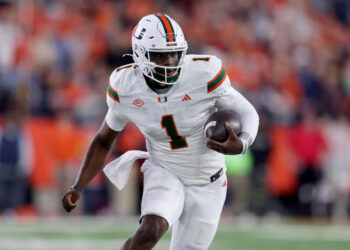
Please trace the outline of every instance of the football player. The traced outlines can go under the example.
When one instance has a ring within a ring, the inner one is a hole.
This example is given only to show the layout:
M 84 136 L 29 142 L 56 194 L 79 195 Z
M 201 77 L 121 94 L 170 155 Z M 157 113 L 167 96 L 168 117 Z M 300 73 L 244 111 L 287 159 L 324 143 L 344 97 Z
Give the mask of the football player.
M 253 142 L 257 133 L 259 118 L 253 106 L 238 92 L 233 88 L 220 59 L 209 55 L 186 55 L 187 43 L 179 25 L 167 15 L 158 13 L 146 16 L 141 19 L 133 31 L 132 38 L 133 59 L 135 63 L 123 66 L 112 72 L 107 92 L 107 103 L 109 108 L 103 123 L 90 145 L 83 162 L 75 184 L 64 196 L 62 200 L 64 208 L 69 212 L 76 207 L 84 189 L 88 184 L 102 169 L 115 140 L 127 121 L 133 122 L 145 136 L 149 156 L 141 168 L 144 175 L 144 188 L 141 208 L 140 225 L 136 232 L 125 242 L 121 249 L 151 249 L 168 229 L 172 226 L 171 250 L 207 249 L 214 238 L 226 195 L 226 180 L 224 154 L 243 154 Z M 236 113 L 242 124 L 242 131 L 238 137 L 228 125 L 229 138 L 223 143 L 204 138 L 203 129 L 205 122 L 213 112 L 220 109 L 230 109 Z

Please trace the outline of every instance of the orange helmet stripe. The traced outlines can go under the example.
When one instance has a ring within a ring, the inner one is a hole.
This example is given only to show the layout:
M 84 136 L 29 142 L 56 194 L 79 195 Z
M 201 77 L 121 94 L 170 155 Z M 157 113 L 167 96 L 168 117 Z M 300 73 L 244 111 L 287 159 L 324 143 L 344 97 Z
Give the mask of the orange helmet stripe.
M 166 35 L 167 42 L 175 42 L 175 36 L 173 27 L 169 19 L 164 15 L 160 13 L 156 13 L 158 14 L 154 14 L 158 17 L 162 24 L 164 28 Z

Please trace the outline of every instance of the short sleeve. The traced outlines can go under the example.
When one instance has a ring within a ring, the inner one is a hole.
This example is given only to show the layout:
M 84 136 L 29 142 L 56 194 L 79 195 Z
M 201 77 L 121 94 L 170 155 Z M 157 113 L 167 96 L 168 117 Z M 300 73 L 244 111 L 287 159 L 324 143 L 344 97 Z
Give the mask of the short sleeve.
M 109 108 L 105 118 L 105 120 L 109 128 L 113 129 L 111 130 L 119 131 L 123 130 L 124 127 L 128 120 L 114 111 L 110 108 Z
M 120 102 L 119 98 L 118 87 L 119 80 L 118 75 L 114 70 L 112 74 L 111 74 L 109 83 L 106 95 L 106 100 L 108 107 L 108 111 L 105 118 L 107 125 L 112 129 L 116 131 L 122 131 L 128 119 L 122 114 L 123 106 Z
M 220 98 L 220 97 L 229 96 L 235 97 L 235 96 L 237 92 L 231 85 L 231 83 L 228 75 L 225 69 L 222 64 L 222 61 L 218 58 L 214 56 L 213 56 L 211 60 L 210 71 L 210 79 L 207 83 L 207 90 L 208 94 L 211 94 Z
M 223 79 L 223 81 L 220 85 L 215 91 L 215 95 L 219 97 L 220 98 L 226 97 L 228 96 L 234 98 L 237 94 L 237 90 L 236 90 L 232 87 L 231 82 L 227 74 L 226 75 L 225 79 Z

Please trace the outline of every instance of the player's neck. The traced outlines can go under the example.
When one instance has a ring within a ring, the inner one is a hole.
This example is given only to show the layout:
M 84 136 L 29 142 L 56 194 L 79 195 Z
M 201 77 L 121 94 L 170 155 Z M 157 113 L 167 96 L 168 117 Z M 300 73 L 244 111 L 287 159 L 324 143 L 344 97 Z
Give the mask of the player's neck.
M 148 77 L 144 76 L 146 82 L 149 88 L 150 88 L 155 92 L 158 94 L 164 94 L 168 92 L 171 88 L 174 85 L 166 85 L 162 86 L 162 85 L 154 81 L 153 81 Z

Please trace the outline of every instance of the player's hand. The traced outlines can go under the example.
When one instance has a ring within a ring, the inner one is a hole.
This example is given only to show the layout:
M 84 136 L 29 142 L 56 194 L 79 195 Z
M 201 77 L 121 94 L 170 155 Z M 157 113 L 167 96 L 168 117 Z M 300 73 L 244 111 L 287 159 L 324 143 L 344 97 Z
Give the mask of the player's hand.
M 226 121 L 225 125 L 228 131 L 228 135 L 229 135 L 227 140 L 223 142 L 216 141 L 209 138 L 206 139 L 206 143 L 209 148 L 218 152 L 225 154 L 229 154 L 233 155 L 242 153 L 243 147 L 243 143 L 241 140 L 234 132 L 227 122 Z
M 72 189 L 65 194 L 62 199 L 62 204 L 64 208 L 68 213 L 72 211 L 77 205 L 78 204 L 78 200 L 81 198 L 82 194 L 79 190 L 73 189 Z

